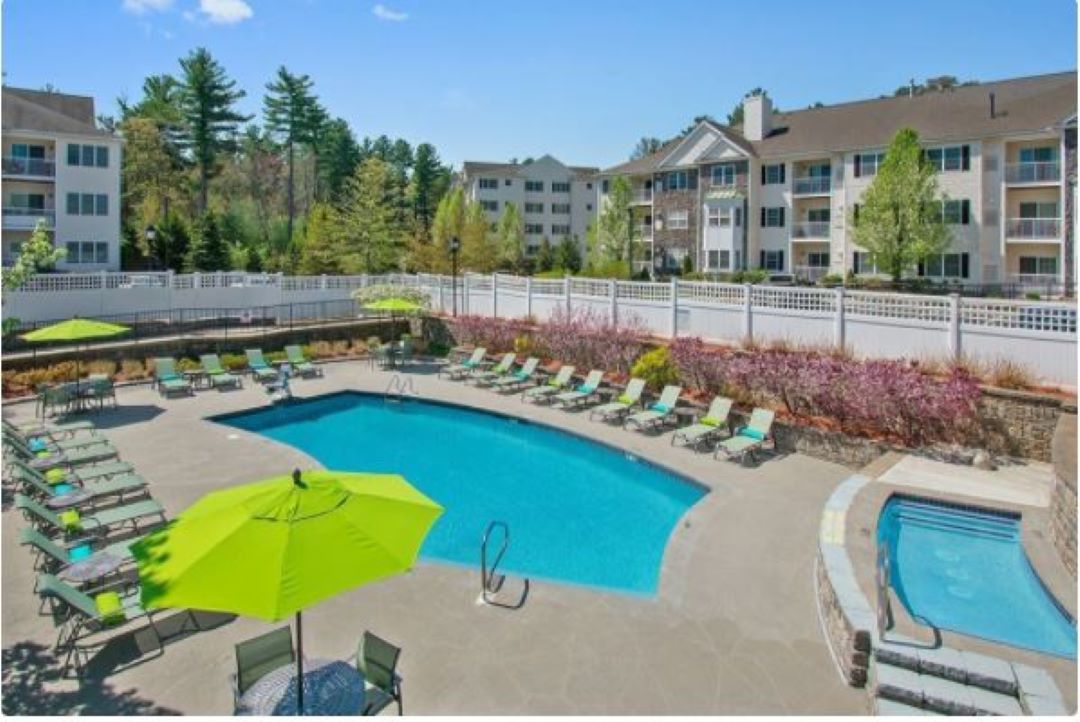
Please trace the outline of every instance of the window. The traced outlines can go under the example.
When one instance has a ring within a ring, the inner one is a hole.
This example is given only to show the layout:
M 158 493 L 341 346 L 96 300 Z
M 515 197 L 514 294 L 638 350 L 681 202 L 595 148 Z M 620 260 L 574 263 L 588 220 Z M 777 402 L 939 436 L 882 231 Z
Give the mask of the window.
M 827 268 L 829 265 L 829 252 L 811 252 L 807 254 L 807 266 L 814 268 Z
M 782 271 L 784 268 L 784 252 L 779 250 L 775 251 L 762 250 L 760 253 L 760 264 L 762 269 L 773 271 Z
M 79 215 L 79 202 L 80 196 L 76 193 L 68 192 L 66 198 L 66 206 L 65 210 L 68 215 Z
M 481 200 L 480 203 L 482 207 L 485 211 L 496 212 L 498 211 L 498 201 L 490 200 Z
M 606 179 L 602 181 L 601 192 L 605 195 L 609 193 L 609 186 L 610 188 L 609 180 Z
M 718 227 L 719 225 L 720 210 L 717 208 L 707 208 L 707 220 L 708 226 L 713 227 Z
M 687 210 L 683 210 L 679 211 L 673 211 L 669 214 L 668 223 L 668 228 L 672 230 L 683 230 L 688 229 L 689 225 L 688 220 L 689 215 Z
M 829 178 L 831 175 L 831 168 L 830 164 L 827 163 L 823 164 L 816 164 L 808 167 L 807 172 L 808 177 L 813 178 Z
M 785 207 L 761 207 L 761 227 L 784 227 Z
M 688 175 L 686 171 L 675 171 L 667 174 L 665 184 L 665 188 L 670 191 L 681 190 L 686 190 L 688 187 Z
M 587 205 L 586 203 L 586 210 L 590 212 L 593 210 L 593 205 L 592 203 L 588 203 Z
M 527 223 L 525 225 L 525 233 L 531 235 L 539 235 L 543 233 L 543 224 Z
M 97 194 L 95 200 L 95 215 L 103 216 L 108 215 L 108 196 L 105 194 Z
M 104 168 L 108 167 L 108 146 L 96 146 L 95 153 L 95 163 L 96 167 Z
M 45 198 L 44 194 L 36 193 L 12 192 L 10 195 L 10 204 L 12 208 L 35 210 L 44 210 L 45 206 Z
M 1053 162 L 1057 160 L 1057 149 L 1053 147 L 1041 147 L 1037 148 L 1024 148 L 1019 151 L 1019 161 L 1022 163 L 1047 162 Z
M 874 153 L 860 153 L 855 155 L 854 160 L 854 177 L 875 176 L 884 160 L 885 156 L 885 152 L 876 152 Z
M 543 213 L 544 209 L 544 203 L 526 202 L 524 205 L 525 213 Z
M 95 148 L 91 145 L 81 145 L 81 154 L 80 165 L 88 167 L 93 167 L 95 164 Z
M 109 150 L 107 146 L 82 145 L 68 143 L 67 148 L 67 163 L 71 166 L 99 167 L 103 168 L 108 167 Z
M 970 169 L 970 145 L 952 146 L 928 149 L 924 152 L 926 160 L 938 171 L 966 171 Z
M 945 224 L 954 225 L 968 225 L 970 222 L 970 201 L 965 199 L 963 200 L 946 200 L 942 201 L 939 208 L 935 208 L 935 213 L 939 213 L 941 219 Z
M 719 268 L 719 256 L 720 252 L 716 250 L 708 250 L 707 263 L 708 267 L 714 269 Z
M 23 143 L 16 143 L 11 145 L 11 157 L 19 159 L 32 159 L 41 160 L 45 159 L 45 147 L 41 145 L 31 145 Z
M 762 185 L 781 184 L 786 183 L 785 172 L 785 164 L 782 163 L 762 166 Z
M 1056 202 L 1051 201 L 1049 202 L 1023 202 L 1019 204 L 1019 217 L 1023 219 L 1058 219 L 1058 206 Z
M 551 206 L 551 212 L 554 214 L 565 215 L 569 215 L 571 211 L 571 206 L 567 203 L 553 203 Z
M 108 262 L 108 247 L 106 243 L 100 242 L 95 244 L 95 263 L 104 264 Z
M 551 235 L 557 237 L 570 235 L 570 225 L 566 224 L 552 224 L 551 229 Z
M 553 193 L 569 193 L 571 188 L 571 184 L 567 182 L 552 182 L 551 189 Z
M 69 264 L 106 264 L 108 260 L 108 244 L 104 242 L 95 242 L 85 241 L 81 242 L 71 241 L 65 244 L 67 252 L 64 261 Z
M 1057 267 L 1058 258 L 1054 257 L 1036 257 L 1022 256 L 1018 258 L 1019 264 L 1019 273 L 1023 275 L 1051 275 L 1056 276 L 1058 272 Z
M 67 163 L 71 166 L 76 166 L 80 165 L 80 150 L 81 146 L 78 144 L 67 144 Z
M 512 180 L 508 178 L 504 180 L 504 185 L 508 187 L 512 186 Z
M 593 188 L 593 183 L 591 182 L 587 182 L 586 185 L 586 189 L 588 190 L 592 190 Z
M 807 221 L 811 223 L 826 223 L 830 222 L 831 212 L 829 208 L 818 208 L 816 209 L 809 209 L 807 212 Z
M 870 253 L 861 251 L 855 251 L 853 255 L 853 270 L 855 274 L 877 274 L 877 268 Z
M 482 190 L 492 190 L 498 188 L 498 180 L 493 178 L 479 178 L 479 188 Z
M 919 277 L 942 278 L 969 278 L 969 253 L 946 253 L 930 255 L 924 262 L 919 264 L 918 273 Z
M 727 269 L 731 268 L 730 263 L 731 252 L 727 250 L 723 250 L 719 252 L 719 267 L 723 269 Z
M 712 166 L 711 184 L 715 186 L 733 186 L 736 182 L 736 167 L 732 164 Z
M 533 181 L 525 180 L 525 192 L 543 192 L 544 188 L 544 184 L 543 181 Z
M 95 207 L 95 195 L 87 193 L 81 194 L 80 215 L 94 215 Z

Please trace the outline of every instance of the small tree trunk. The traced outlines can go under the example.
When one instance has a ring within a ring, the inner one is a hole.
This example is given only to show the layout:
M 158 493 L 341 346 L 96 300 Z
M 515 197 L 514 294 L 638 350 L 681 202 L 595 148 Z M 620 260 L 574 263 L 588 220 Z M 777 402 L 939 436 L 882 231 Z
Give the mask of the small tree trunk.
M 291 136 L 288 143 L 288 224 L 287 229 L 288 233 L 287 237 L 290 244 L 293 242 L 293 228 L 295 211 L 294 200 L 294 148 Z

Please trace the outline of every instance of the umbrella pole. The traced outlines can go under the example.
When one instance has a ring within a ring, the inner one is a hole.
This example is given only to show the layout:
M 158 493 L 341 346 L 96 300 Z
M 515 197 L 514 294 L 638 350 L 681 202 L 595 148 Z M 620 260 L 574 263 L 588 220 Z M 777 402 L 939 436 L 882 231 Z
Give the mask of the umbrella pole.
M 301 612 L 298 611 L 295 616 L 297 644 L 297 685 L 298 715 L 304 715 L 303 702 L 303 654 L 302 631 L 302 623 Z

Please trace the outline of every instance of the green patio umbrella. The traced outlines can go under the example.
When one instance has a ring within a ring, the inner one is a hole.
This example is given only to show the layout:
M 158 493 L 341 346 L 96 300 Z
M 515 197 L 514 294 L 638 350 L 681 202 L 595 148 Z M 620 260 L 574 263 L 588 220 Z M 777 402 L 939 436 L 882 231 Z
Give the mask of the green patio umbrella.
M 394 327 L 394 315 L 398 313 L 405 314 L 418 312 L 423 310 L 424 306 L 416 302 L 409 299 L 398 297 L 391 297 L 365 303 L 361 306 L 366 310 L 373 311 L 389 312 L 391 317 L 391 322 L 392 334 Z M 391 366 L 393 363 L 393 356 L 391 352 L 390 356 Z M 392 337 L 391 344 L 395 343 L 397 339 Z
M 76 317 L 71 319 L 37 329 L 20 336 L 25 340 L 36 343 L 53 342 L 80 342 L 117 336 L 130 330 L 129 327 L 90 319 Z M 81 360 L 77 354 L 76 359 L 76 394 L 78 394 L 78 386 L 81 369 Z
M 183 608 L 241 614 L 274 622 L 295 615 L 297 640 L 297 687 L 300 710 L 303 704 L 302 610 L 344 591 L 407 571 L 413 564 L 425 536 L 444 509 L 398 475 L 296 470 L 293 474 L 212 492 L 196 502 L 167 526 L 131 546 L 139 568 L 143 608 Z

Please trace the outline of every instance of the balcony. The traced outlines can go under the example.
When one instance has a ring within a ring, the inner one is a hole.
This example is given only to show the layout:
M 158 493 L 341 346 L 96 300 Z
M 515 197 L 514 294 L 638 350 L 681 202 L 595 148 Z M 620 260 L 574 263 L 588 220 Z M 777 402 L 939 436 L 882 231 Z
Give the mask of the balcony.
M 1007 164 L 1005 171 L 1006 183 L 1015 185 L 1038 184 L 1055 184 L 1060 182 L 1061 176 L 1060 164 L 1056 161 L 1050 162 L 1021 162 Z
M 831 193 L 831 176 L 806 176 L 804 177 L 798 177 L 793 179 L 793 196 L 801 196 L 828 195 Z
M 1024 274 L 1009 274 L 1009 282 L 1029 287 L 1040 287 L 1052 286 L 1060 283 L 1060 277 L 1056 274 Z
M 806 280 L 815 283 L 825 276 L 829 274 L 829 268 L 825 266 L 794 266 L 794 274 L 797 278 Z
M 2 172 L 4 176 L 19 178 L 53 178 L 55 174 L 55 162 L 50 160 L 8 156 L 2 159 Z
M 651 204 L 653 201 L 653 189 L 634 189 L 631 193 L 630 202 L 632 205 L 637 204 Z
M 12 230 L 33 230 L 40 219 L 45 219 L 46 227 L 50 229 L 55 226 L 55 209 L 51 208 L 38 209 L 19 207 L 3 207 L 2 212 L 2 228 Z
M 1006 229 L 1006 238 L 1012 240 L 1035 241 L 1056 241 L 1061 239 L 1062 231 L 1061 218 L 1013 218 L 1008 221 Z
M 792 238 L 795 240 L 828 240 L 830 237 L 830 222 L 803 222 L 794 224 L 792 230 Z
M 641 240 L 646 241 L 651 241 L 653 237 L 653 226 L 650 224 L 642 224 L 636 227 L 636 237 Z

